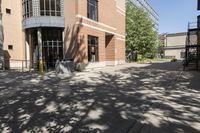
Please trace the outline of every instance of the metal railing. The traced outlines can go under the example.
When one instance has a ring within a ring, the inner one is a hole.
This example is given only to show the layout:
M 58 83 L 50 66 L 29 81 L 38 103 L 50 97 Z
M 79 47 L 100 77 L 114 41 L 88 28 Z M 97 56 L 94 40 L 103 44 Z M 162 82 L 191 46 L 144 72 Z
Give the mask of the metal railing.
M 14 70 L 23 72 L 32 71 L 39 71 L 39 60 L 37 61 L 23 60 L 19 60 L 11 59 L 9 60 L 4 60 L 4 62 L 2 62 L 2 67 L 3 65 L 4 70 Z M 52 70 L 54 70 L 55 69 L 56 61 L 44 61 L 44 66 L 43 66 L 45 71 Z
M 9 59 L 4 59 L 3 66 L 5 70 L 16 70 L 24 72 L 25 71 L 29 71 L 32 69 L 30 67 L 31 61 L 27 60 L 23 60 Z

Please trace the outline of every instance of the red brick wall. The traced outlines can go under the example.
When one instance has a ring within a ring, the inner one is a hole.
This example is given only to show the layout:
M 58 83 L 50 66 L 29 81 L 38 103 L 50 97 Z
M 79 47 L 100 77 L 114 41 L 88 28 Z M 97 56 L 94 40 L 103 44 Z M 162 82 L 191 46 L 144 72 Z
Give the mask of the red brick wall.
M 76 15 L 75 17 L 77 21 L 76 25 L 81 27 L 79 32 L 78 33 L 77 46 L 77 50 L 75 54 L 75 61 L 78 62 L 83 62 L 88 63 L 88 35 L 90 35 L 95 36 L 99 38 L 99 62 L 110 61 L 120 60 L 124 60 L 125 58 L 125 16 L 121 11 L 119 12 L 116 11 L 119 10 L 116 5 L 116 1 L 114 0 L 99 0 L 99 18 L 98 22 L 87 18 L 87 0 L 76 0 L 76 5 L 75 9 L 76 11 Z M 108 36 L 106 40 L 106 34 L 107 36 L 108 34 L 113 36 Z
M 81 62 L 83 61 L 84 63 L 88 63 L 88 35 L 90 35 L 98 37 L 99 45 L 98 43 L 99 58 L 99 62 L 105 61 L 105 33 L 97 30 L 92 29 L 85 27 L 81 27 L 80 31 L 78 35 L 78 40 L 79 46 L 80 46 L 75 59 L 77 62 Z
M 106 36 L 106 58 L 105 56 L 106 61 L 114 61 L 115 59 L 115 37 L 112 35 L 108 35 L 110 36 Z

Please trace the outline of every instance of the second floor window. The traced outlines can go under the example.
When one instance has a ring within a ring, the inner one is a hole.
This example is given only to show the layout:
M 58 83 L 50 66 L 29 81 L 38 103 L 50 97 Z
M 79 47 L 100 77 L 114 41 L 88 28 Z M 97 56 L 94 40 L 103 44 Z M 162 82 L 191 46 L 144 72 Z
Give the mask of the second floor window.
M 60 0 L 40 0 L 40 15 L 43 16 L 61 16 L 61 4 Z
M 37 6 L 40 6 L 40 15 L 43 16 L 61 16 L 61 0 L 40 0 L 40 4 Z M 23 16 L 24 20 L 26 18 L 32 17 L 33 15 L 33 9 L 32 0 L 22 0 L 23 10 Z
M 87 0 L 87 17 L 93 20 L 98 21 L 98 1 L 96 0 Z
M 33 13 L 32 6 L 32 0 L 22 0 L 23 12 L 23 18 L 27 18 L 32 17 Z

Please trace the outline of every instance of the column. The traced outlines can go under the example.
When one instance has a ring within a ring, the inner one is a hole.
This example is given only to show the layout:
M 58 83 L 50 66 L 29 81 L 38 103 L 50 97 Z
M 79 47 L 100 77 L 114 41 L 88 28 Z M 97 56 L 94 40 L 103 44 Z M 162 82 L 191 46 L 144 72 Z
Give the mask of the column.
M 39 70 L 42 75 L 44 71 L 43 64 L 43 60 L 42 47 L 42 33 L 41 28 L 38 28 L 37 33 L 38 42 L 39 52 Z

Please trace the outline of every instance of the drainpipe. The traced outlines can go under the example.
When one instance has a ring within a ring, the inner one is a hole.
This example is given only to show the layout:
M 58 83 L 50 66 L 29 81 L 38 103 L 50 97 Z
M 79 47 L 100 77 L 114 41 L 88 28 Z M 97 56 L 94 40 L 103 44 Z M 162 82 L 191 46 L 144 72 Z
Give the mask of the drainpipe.
M 38 42 L 39 52 L 39 68 L 40 74 L 43 74 L 44 72 L 44 67 L 43 63 L 44 65 L 43 61 L 42 48 L 42 35 L 41 28 L 38 28 L 37 33 Z

